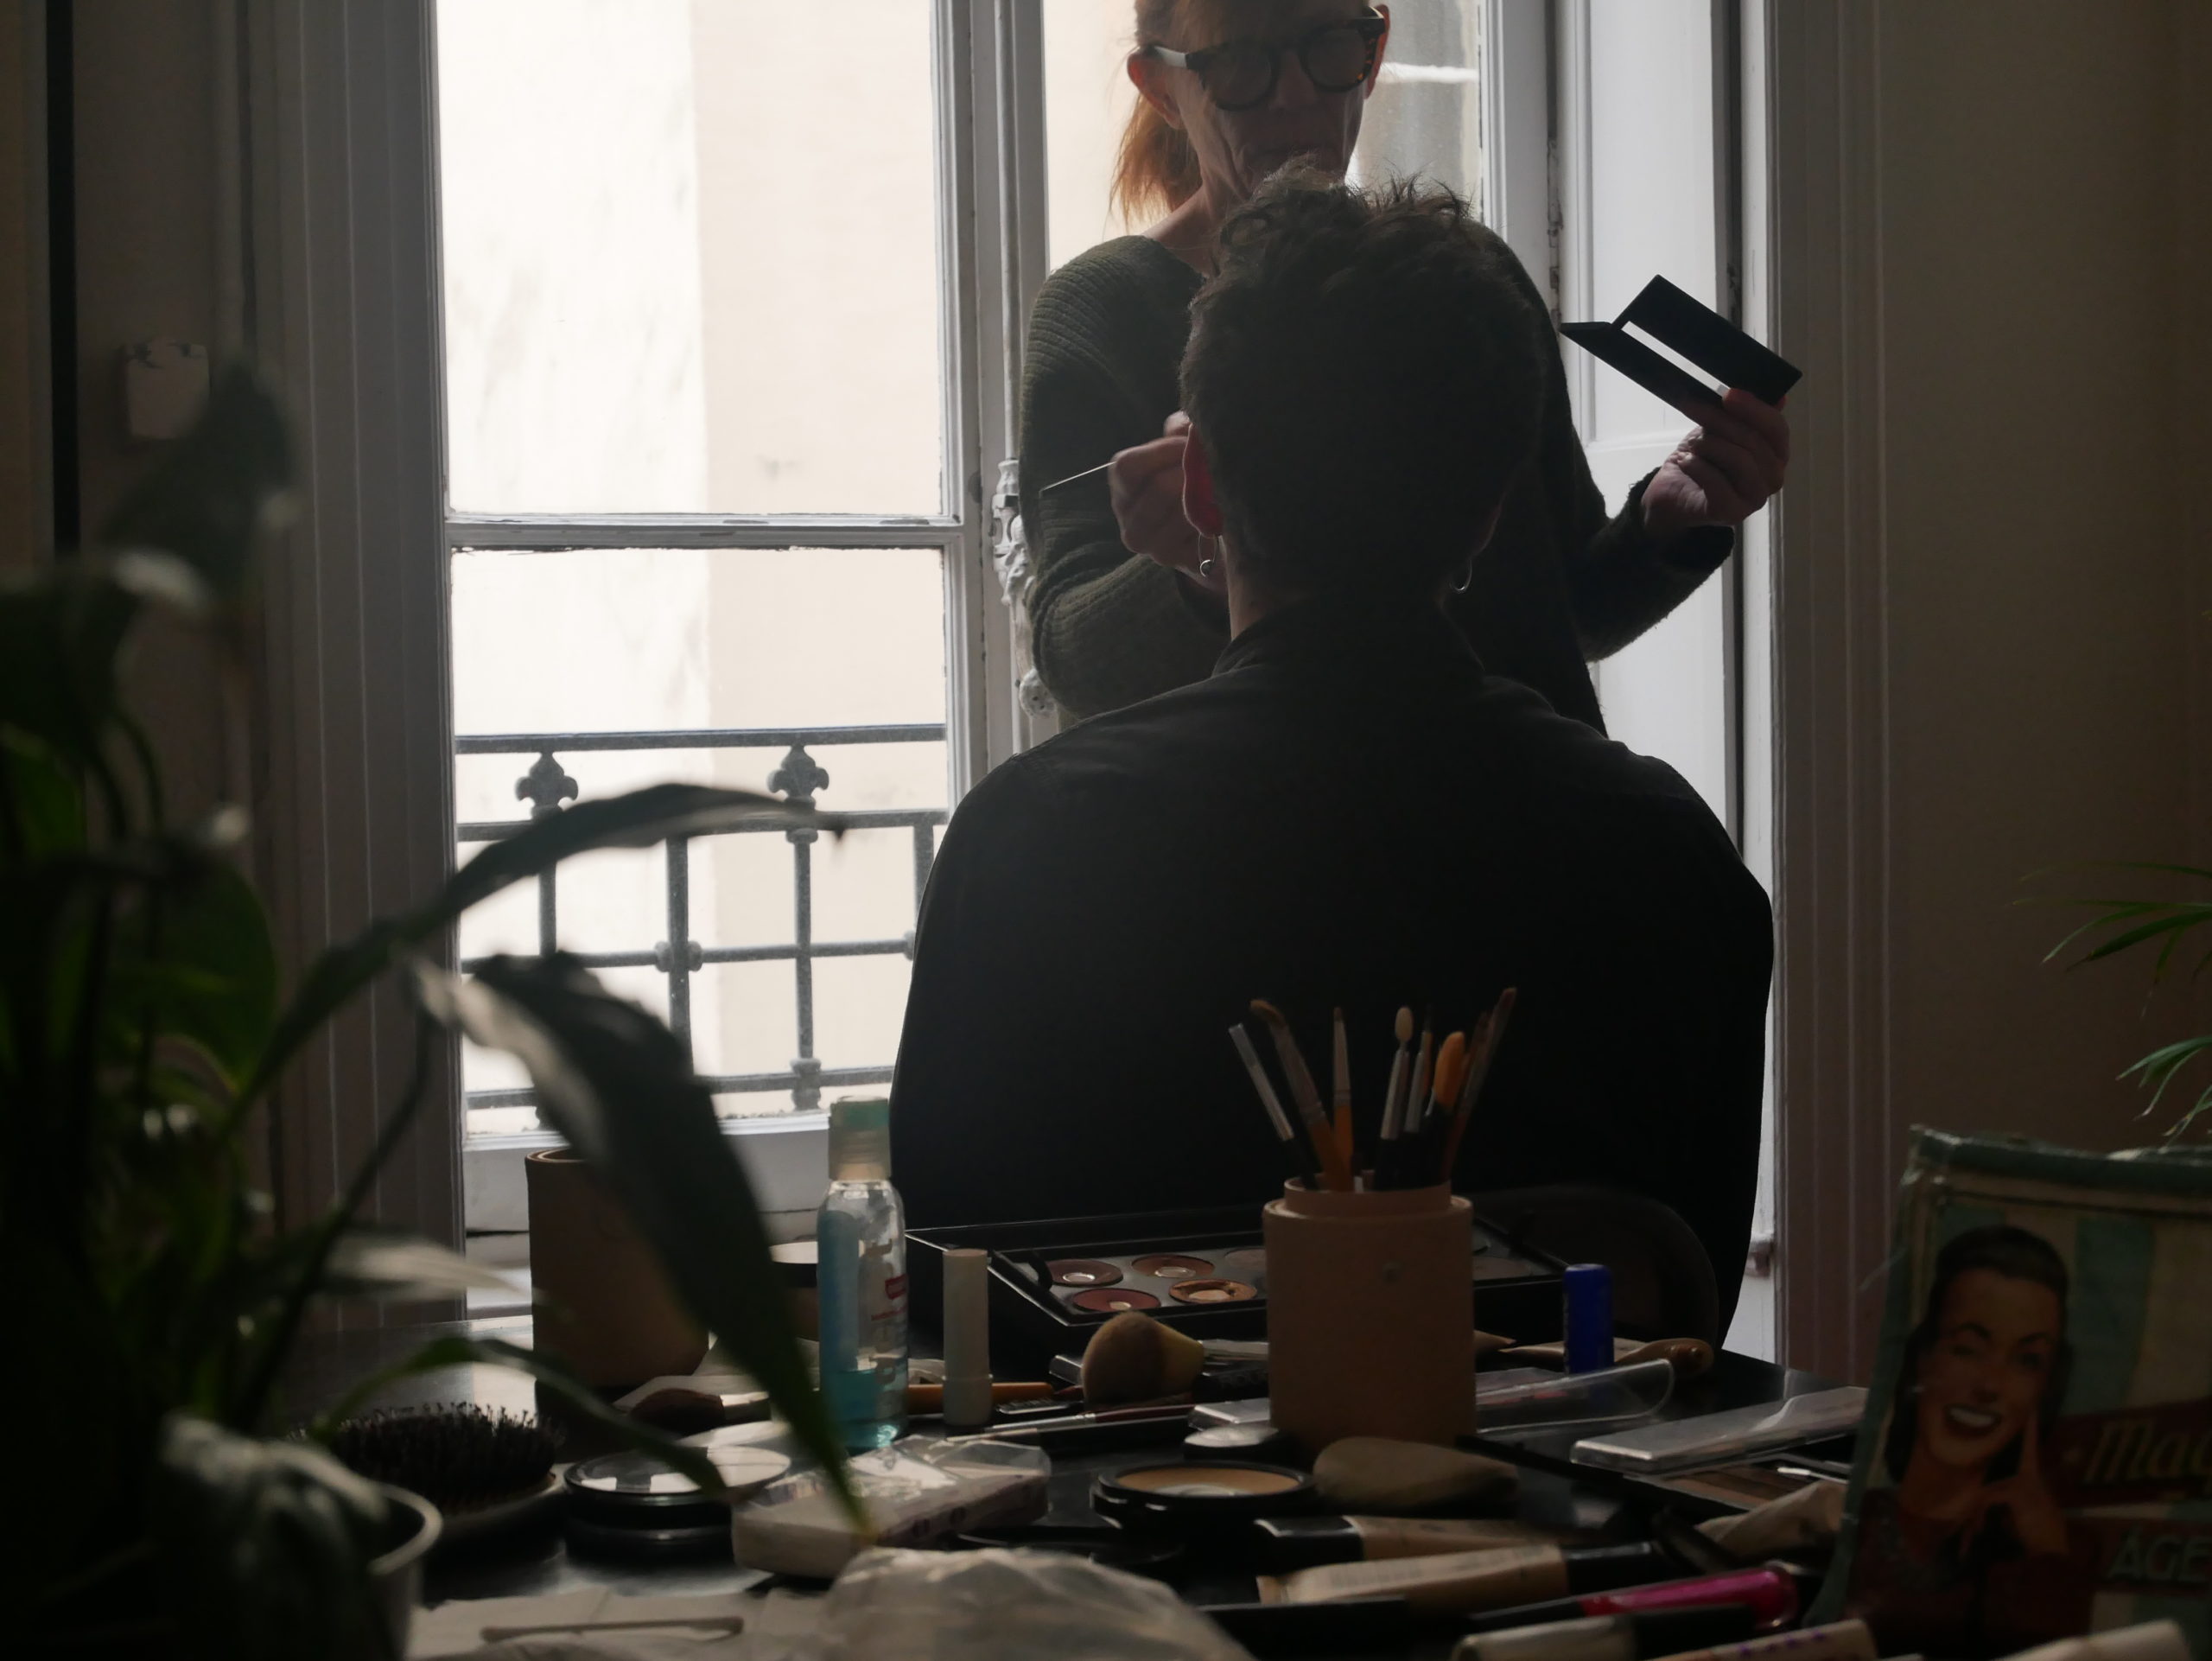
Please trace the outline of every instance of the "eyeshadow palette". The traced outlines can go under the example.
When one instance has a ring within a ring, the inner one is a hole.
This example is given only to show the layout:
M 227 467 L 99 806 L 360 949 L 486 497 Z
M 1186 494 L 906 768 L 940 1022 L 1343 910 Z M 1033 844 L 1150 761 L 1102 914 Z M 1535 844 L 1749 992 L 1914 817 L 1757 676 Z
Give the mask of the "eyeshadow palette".
M 988 1251 L 993 1357 L 1002 1365 L 1029 1365 L 1060 1352 L 1081 1350 L 1093 1328 L 1124 1311 L 1141 1311 L 1200 1338 L 1258 1339 L 1266 1337 L 1268 1270 L 1254 1206 L 912 1230 L 908 1236 L 912 1311 L 924 1331 L 937 1331 L 942 1320 L 942 1252 L 956 1247 Z M 1560 1265 L 1478 1217 L 1470 1277 L 1478 1326 L 1526 1342 L 1555 1338 L 1560 1331 Z

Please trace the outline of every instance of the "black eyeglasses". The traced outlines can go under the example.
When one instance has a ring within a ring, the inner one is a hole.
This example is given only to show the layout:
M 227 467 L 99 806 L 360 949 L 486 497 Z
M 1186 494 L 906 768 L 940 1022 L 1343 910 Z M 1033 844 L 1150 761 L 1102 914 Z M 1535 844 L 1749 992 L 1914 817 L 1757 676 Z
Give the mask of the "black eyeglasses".
M 1319 25 L 1293 43 L 1239 40 L 1185 54 L 1158 44 L 1145 48 L 1147 53 L 1162 62 L 1194 72 L 1211 101 L 1222 111 L 1236 111 L 1257 107 L 1269 101 L 1278 87 L 1284 54 L 1294 51 L 1307 78 L 1318 92 L 1332 94 L 1347 93 L 1371 75 L 1389 22 L 1382 14 L 1371 9 L 1361 17 Z

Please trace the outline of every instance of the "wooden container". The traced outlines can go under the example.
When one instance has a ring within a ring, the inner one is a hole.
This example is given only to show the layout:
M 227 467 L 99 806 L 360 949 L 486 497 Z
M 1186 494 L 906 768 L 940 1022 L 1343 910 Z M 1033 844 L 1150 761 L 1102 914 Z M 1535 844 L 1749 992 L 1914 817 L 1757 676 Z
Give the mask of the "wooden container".
M 1273 1421 L 1314 1453 L 1344 1436 L 1369 1435 L 1448 1445 L 1473 1429 L 1474 1359 L 1471 1312 L 1472 1214 L 1469 1202 L 1445 1187 L 1345 1193 L 1310 1191 L 1294 1181 L 1265 1210 L 1263 1222 L 1269 1282 L 1268 1344 Z
M 525 1160 L 533 1289 L 541 1297 L 534 1324 L 534 1346 L 559 1356 L 588 1384 L 597 1387 L 628 1387 L 658 1376 L 691 1373 L 706 1353 L 706 1334 L 673 1295 L 654 1254 L 582 1159 L 569 1149 L 532 1152 Z

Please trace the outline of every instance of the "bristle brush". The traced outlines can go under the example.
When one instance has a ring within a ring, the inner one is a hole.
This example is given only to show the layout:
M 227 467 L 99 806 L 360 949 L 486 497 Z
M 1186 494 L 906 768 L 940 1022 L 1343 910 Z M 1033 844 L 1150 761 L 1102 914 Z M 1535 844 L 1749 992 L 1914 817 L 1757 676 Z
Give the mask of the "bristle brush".
M 1342 1158 L 1321 1104 L 1318 1089 L 1282 1012 L 1264 1000 L 1254 1000 L 1249 1009 L 1267 1027 L 1283 1072 L 1320 1165 L 1324 1182 L 1332 1191 L 1350 1192 L 1353 1186 L 1348 1163 Z

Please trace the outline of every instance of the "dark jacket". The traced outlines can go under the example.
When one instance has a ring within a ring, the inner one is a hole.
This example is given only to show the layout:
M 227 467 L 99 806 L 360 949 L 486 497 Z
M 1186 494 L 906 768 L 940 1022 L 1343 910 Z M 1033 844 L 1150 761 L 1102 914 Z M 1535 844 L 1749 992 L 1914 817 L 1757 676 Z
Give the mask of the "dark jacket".
M 1128 236 L 1097 245 L 1052 274 L 1033 307 L 1026 342 L 1020 439 L 1020 485 L 1024 524 L 1038 575 L 1029 599 L 1033 657 L 1044 684 L 1072 715 L 1090 716 L 1205 678 L 1229 636 L 1223 608 L 1160 564 L 1122 546 L 1104 474 L 1044 494 L 1042 487 L 1097 466 L 1119 450 L 1156 438 L 1181 401 L 1178 383 L 1199 276 L 1158 242 Z M 1572 417 L 1558 351 L 1548 337 L 1548 378 L 1537 456 L 1508 496 L 1496 534 L 1476 562 L 1471 589 L 1453 604 L 1453 616 L 1491 671 L 1536 689 L 1560 712 L 1603 729 L 1586 661 L 1616 652 L 1673 610 L 1723 562 L 1734 544 L 1731 531 L 1706 526 L 1661 542 L 1642 528 L 1642 480 L 1612 518 L 1591 475 Z M 1548 315 L 1541 295 L 1515 262 L 1534 327 Z
M 1286 1010 L 1326 1088 L 1330 1010 L 1345 1009 L 1360 1117 L 1371 1123 L 1389 1068 L 1395 1009 L 1433 1010 L 1438 1031 L 1465 1028 L 1510 984 L 1520 1002 L 1454 1177 L 1471 1191 L 1566 1181 L 1618 1183 L 1674 1206 L 1707 1244 L 1728 1304 L 1748 1241 L 1759 1138 L 1764 1010 L 1771 959 L 1769 906 L 1709 810 L 1678 774 L 1553 711 L 1525 687 L 1490 676 L 1441 613 L 1308 602 L 1268 617 L 1233 642 L 1208 680 L 1091 721 L 1004 765 L 977 786 L 955 813 L 925 894 L 893 1093 L 894 1178 L 918 1225 L 1262 1201 L 1281 1188 L 1285 1162 L 1225 1034 L 1256 997 Z

